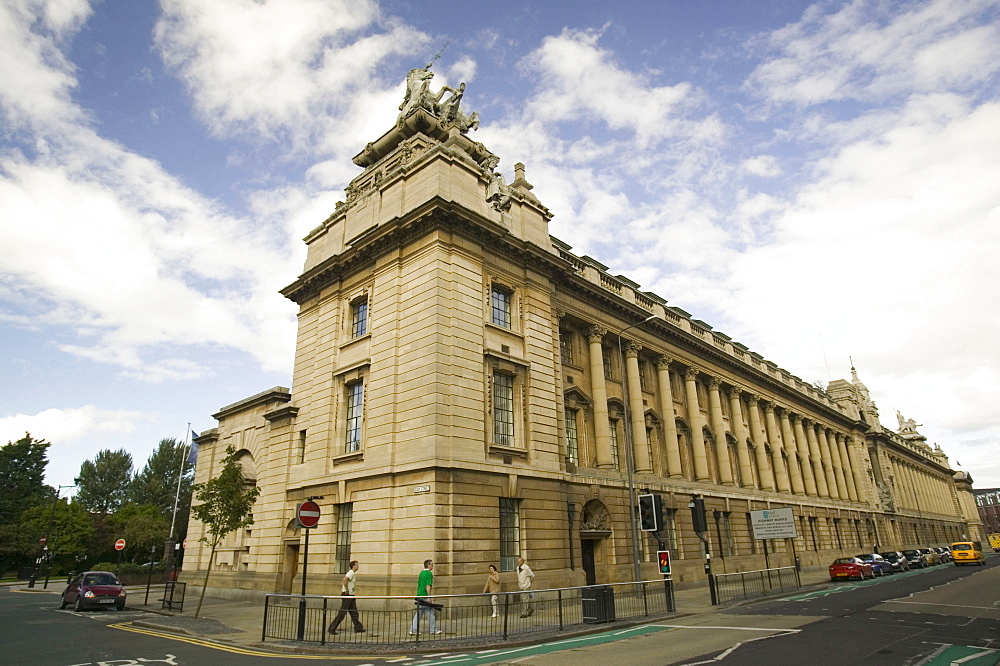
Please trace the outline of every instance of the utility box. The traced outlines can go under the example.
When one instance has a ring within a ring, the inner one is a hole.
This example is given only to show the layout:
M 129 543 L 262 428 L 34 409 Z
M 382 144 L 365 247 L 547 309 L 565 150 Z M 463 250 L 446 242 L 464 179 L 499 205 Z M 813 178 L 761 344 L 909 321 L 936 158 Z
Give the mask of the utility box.
M 611 586 L 610 585 L 584 587 L 581 592 L 582 596 L 583 623 L 602 623 L 615 621 L 616 617 L 615 612 L 614 591 Z

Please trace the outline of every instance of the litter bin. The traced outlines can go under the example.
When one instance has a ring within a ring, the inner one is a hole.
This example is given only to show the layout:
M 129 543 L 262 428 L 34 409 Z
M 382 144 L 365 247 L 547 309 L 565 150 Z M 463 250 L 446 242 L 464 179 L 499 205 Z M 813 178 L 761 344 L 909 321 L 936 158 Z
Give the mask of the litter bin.
M 582 589 L 583 623 L 602 623 L 615 621 L 614 591 L 610 585 L 586 587 Z

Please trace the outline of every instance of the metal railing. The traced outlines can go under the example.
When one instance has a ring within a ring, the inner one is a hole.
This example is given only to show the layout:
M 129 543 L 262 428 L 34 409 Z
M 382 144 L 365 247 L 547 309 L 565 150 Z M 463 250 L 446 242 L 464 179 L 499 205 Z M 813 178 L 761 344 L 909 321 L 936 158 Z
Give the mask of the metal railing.
M 718 604 L 722 604 L 762 597 L 777 592 L 788 592 L 800 589 L 801 583 L 797 569 L 793 566 L 753 571 L 714 575 Z
M 431 601 L 443 607 L 435 612 L 433 632 L 430 623 L 430 611 L 417 612 L 414 597 L 390 596 L 354 596 L 364 632 L 355 632 L 350 614 L 346 611 L 333 635 L 327 630 L 339 614 L 343 597 L 335 596 L 266 594 L 261 640 L 298 640 L 323 644 L 395 644 L 453 639 L 494 641 L 544 632 L 556 632 L 583 625 L 666 615 L 676 611 L 671 581 L 657 580 L 594 586 L 497 593 L 495 606 L 489 594 L 455 595 L 435 595 Z

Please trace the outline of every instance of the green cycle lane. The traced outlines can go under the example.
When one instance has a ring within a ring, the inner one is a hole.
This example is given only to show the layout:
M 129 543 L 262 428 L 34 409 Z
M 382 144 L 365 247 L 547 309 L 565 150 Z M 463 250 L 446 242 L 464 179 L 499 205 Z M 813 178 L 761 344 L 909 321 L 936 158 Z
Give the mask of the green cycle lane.
M 563 650 L 604 644 L 631 637 L 672 630 L 672 627 L 649 625 L 645 625 L 622 630 L 599 633 L 535 645 L 506 649 L 485 650 L 467 654 L 429 655 L 422 659 L 416 658 L 407 661 L 408 665 L 417 665 L 426 666 L 464 664 L 485 664 L 530 656 L 534 656 L 556 652 Z
M 994 666 L 1000 662 L 1000 651 L 994 649 L 952 645 L 944 645 L 926 660 L 919 662 L 921 666 L 949 666 L 953 665 L 970 666 Z

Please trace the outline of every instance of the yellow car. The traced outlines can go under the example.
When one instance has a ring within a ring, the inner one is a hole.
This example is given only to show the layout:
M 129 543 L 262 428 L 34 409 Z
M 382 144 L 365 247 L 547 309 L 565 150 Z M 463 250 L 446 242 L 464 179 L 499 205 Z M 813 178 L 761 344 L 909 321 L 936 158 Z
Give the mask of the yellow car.
M 971 564 L 985 565 L 985 560 L 980 542 L 956 542 L 951 545 L 952 555 L 953 561 L 956 566 Z

